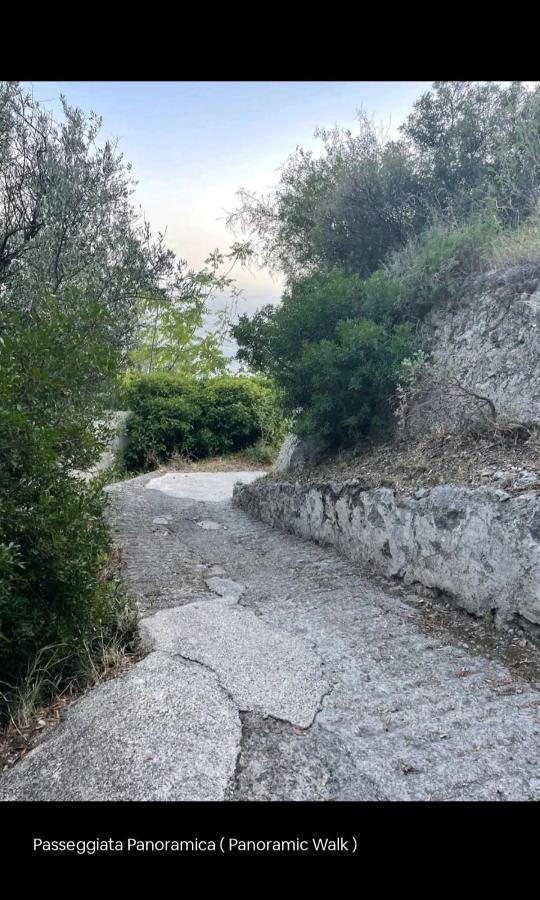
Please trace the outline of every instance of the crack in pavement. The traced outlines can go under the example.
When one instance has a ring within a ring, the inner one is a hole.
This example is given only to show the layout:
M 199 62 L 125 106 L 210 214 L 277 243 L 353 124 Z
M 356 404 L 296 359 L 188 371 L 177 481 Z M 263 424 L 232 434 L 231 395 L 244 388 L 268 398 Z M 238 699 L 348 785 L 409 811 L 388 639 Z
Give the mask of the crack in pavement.
M 226 605 L 215 599 L 161 611 L 142 623 L 145 642 L 149 648 L 183 656 L 207 665 L 218 674 L 220 681 L 236 699 L 239 709 L 260 711 L 304 728 L 311 724 L 327 686 L 322 670 L 322 662 L 312 651 L 309 643 L 285 630 L 273 628 L 245 607 Z

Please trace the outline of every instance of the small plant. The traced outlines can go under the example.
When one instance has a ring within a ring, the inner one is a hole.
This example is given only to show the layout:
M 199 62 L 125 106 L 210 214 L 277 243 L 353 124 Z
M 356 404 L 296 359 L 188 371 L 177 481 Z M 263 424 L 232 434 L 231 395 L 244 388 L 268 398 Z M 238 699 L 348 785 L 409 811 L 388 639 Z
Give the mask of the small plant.
M 112 463 L 103 471 L 102 478 L 104 484 L 108 484 L 127 480 L 134 477 L 134 473 L 128 470 L 126 464 L 124 450 L 118 448 L 114 453 L 114 458 Z
M 396 406 L 394 413 L 398 423 L 398 427 L 402 433 L 406 430 L 407 420 L 411 404 L 418 394 L 420 388 L 428 379 L 432 372 L 431 356 L 422 350 L 418 350 L 409 357 L 402 360 L 399 378 L 396 388 Z
M 531 217 L 518 227 L 501 232 L 493 244 L 490 255 L 490 262 L 494 267 L 498 267 L 536 262 L 540 261 L 540 207 Z
M 0 679 L 5 702 L 21 708 L 24 719 L 34 705 L 80 679 L 85 646 L 93 646 L 97 635 L 107 641 L 120 634 L 125 602 L 116 583 L 99 576 L 111 553 L 110 533 L 104 514 L 107 504 L 104 475 L 87 482 L 70 475 L 72 469 L 94 464 L 102 453 L 109 426 L 95 428 L 95 422 L 102 410 L 101 403 L 117 373 L 117 353 L 99 332 L 109 324 L 109 315 L 75 292 L 70 293 L 71 305 L 54 296 L 42 296 L 40 310 L 35 310 L 30 321 L 22 311 L 0 316 L 0 523 Z
M 274 444 L 269 444 L 262 438 L 256 442 L 256 443 L 245 449 L 244 454 L 246 458 L 250 463 L 263 466 L 268 466 L 273 463 L 277 455 L 279 448 Z
M 21 727 L 27 727 L 44 697 L 55 696 L 59 693 L 62 682 L 61 668 L 66 659 L 64 645 L 57 645 L 42 646 L 31 660 L 26 670 L 15 686 L 3 683 L 9 693 L 3 695 L 12 721 Z

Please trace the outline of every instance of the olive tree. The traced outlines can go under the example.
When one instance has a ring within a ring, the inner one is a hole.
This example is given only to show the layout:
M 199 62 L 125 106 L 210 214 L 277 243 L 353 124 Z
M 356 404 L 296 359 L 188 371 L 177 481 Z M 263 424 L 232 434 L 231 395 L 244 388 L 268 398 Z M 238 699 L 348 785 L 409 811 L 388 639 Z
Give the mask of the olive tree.
M 171 251 L 165 246 L 163 234 L 153 240 L 149 226 L 132 201 L 136 183 L 115 142 L 99 140 L 101 118 L 72 107 L 62 98 L 63 119 L 59 123 L 17 83 L 1 82 L 0 88 L 0 306 L 30 313 L 39 296 L 51 294 L 68 299 L 73 289 L 104 306 L 113 315 L 114 333 L 109 336 L 122 346 L 131 337 L 136 321 L 136 301 L 149 293 L 171 291 L 182 279 L 182 270 Z

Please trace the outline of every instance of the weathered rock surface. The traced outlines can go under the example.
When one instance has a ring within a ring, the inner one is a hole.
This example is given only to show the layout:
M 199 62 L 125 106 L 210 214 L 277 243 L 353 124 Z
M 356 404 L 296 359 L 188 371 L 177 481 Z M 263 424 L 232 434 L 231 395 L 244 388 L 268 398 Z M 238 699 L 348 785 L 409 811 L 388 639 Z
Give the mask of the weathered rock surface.
M 512 497 L 503 491 L 484 488 L 472 490 L 454 484 L 420 489 L 412 496 L 397 496 L 387 488 L 362 492 L 354 482 L 306 484 L 263 481 L 250 486 L 238 486 L 234 496 L 235 504 L 263 521 L 324 544 L 333 545 L 350 558 L 383 575 L 400 577 L 406 583 L 417 582 L 429 588 L 436 588 L 452 596 L 459 605 L 476 615 L 495 614 L 500 624 L 505 624 L 518 617 L 534 625 L 540 625 L 540 498 L 533 493 Z
M 205 579 L 205 583 L 211 591 L 219 595 L 224 603 L 233 605 L 237 604 L 242 595 L 245 593 L 245 586 L 240 583 L 227 578 L 222 577 L 219 575 L 212 574 L 209 578 Z
M 517 422 L 540 423 L 540 262 L 486 273 L 470 278 L 465 284 L 461 301 L 447 304 L 429 314 L 419 333 L 420 344 L 432 353 L 435 366 L 442 376 L 446 373 L 461 384 L 492 401 L 498 414 L 502 414 Z M 443 378 L 441 383 L 435 383 L 412 404 L 407 423 L 410 435 L 423 434 L 429 429 L 441 425 L 448 429 L 459 430 L 467 420 L 478 416 L 479 411 L 487 409 L 482 403 L 458 391 Z
M 301 439 L 292 433 L 288 433 L 285 437 L 277 457 L 272 467 L 272 471 L 277 472 L 283 472 L 287 470 L 294 472 L 302 470 L 305 466 L 318 460 L 322 456 L 323 450 L 321 444 L 313 440 L 309 440 Z
M 150 648 L 199 662 L 216 673 L 223 688 L 231 695 L 239 710 L 257 712 L 262 715 L 286 720 L 294 725 L 305 728 L 310 726 L 317 712 L 321 698 L 329 687 L 322 673 L 321 661 L 304 640 L 281 629 L 275 629 L 265 623 L 248 609 L 241 607 L 232 608 L 217 601 L 202 601 L 179 608 L 164 610 L 142 621 L 144 640 Z
M 219 686 L 217 676 L 205 668 L 159 653 L 153 653 L 122 675 L 96 688 L 70 707 L 64 719 L 27 757 L 0 779 L 0 800 L 220 800 L 224 795 L 240 749 L 241 723 L 236 706 Z

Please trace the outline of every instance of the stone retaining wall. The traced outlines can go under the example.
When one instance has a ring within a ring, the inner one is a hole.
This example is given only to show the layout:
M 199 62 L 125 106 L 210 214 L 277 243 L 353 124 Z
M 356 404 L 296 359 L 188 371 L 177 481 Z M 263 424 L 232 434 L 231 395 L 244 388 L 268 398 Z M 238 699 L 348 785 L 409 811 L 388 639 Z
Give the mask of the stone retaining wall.
M 417 490 L 414 495 L 398 496 L 387 487 L 363 492 L 355 482 L 302 483 L 260 481 L 235 487 L 233 503 L 256 518 L 305 538 L 334 546 L 342 553 L 376 573 L 401 579 L 408 584 L 418 584 L 444 592 L 459 606 L 478 616 L 493 615 L 497 624 L 503 626 L 515 621 L 536 631 L 540 626 L 540 496 L 534 492 L 513 496 L 503 491 L 486 488 L 473 489 L 451 484 Z

